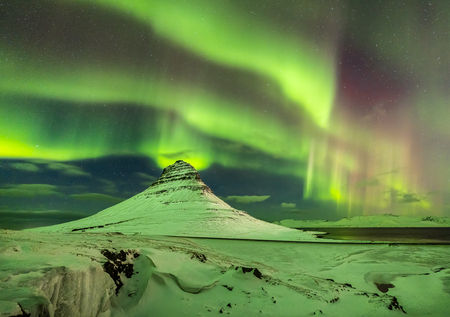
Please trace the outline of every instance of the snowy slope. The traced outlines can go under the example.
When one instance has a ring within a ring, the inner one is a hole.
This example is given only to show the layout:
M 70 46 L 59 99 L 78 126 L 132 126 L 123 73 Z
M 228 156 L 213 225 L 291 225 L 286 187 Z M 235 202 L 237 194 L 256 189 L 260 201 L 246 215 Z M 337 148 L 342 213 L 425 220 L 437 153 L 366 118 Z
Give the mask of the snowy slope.
M 0 316 L 110 317 L 171 316 L 277 316 L 374 316 L 447 316 L 450 308 L 449 246 L 392 245 L 380 244 L 360 245 L 204 239 L 194 239 L 163 237 L 131 236 L 108 233 L 42 233 L 1 230 L 0 235 Z
M 43 232 L 120 232 L 126 234 L 166 235 L 179 236 L 191 236 L 225 238 L 232 238 L 280 240 L 316 240 L 311 234 L 287 228 L 262 221 L 252 217 L 246 213 L 233 208 L 215 196 L 209 187 L 202 182 L 198 173 L 191 165 L 183 161 L 178 161 L 172 165 L 165 168 L 160 178 L 156 181 L 146 190 L 134 196 L 127 200 L 89 217 L 79 220 L 54 226 L 32 229 L 32 231 Z
M 375 215 L 359 216 L 344 218 L 338 221 L 316 220 L 300 220 L 286 219 L 275 223 L 286 227 L 297 228 L 316 228 L 339 227 L 359 227 L 363 228 L 365 227 L 369 228 L 378 227 L 446 227 L 450 226 L 450 219 L 445 217 L 427 216 L 429 217 L 417 217 L 401 216 L 389 214 L 382 214 L 380 215 Z

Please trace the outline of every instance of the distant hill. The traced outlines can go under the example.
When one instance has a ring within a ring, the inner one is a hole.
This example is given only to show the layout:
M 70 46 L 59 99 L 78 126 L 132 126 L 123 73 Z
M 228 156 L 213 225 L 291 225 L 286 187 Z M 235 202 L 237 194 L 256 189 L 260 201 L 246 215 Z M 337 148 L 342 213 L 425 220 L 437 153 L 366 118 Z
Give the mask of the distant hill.
M 338 221 L 316 220 L 301 220 L 285 219 L 275 223 L 286 227 L 295 228 L 313 228 L 336 227 L 383 227 L 450 227 L 450 218 L 446 217 L 429 216 L 421 217 L 415 217 L 403 216 L 388 214 L 377 215 L 359 216 L 344 218 Z

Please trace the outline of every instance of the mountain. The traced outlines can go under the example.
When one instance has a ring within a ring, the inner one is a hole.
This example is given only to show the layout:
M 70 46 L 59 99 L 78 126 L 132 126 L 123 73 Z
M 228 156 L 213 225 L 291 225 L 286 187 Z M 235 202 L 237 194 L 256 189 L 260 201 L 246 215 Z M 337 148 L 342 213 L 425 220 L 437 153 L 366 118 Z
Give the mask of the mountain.
M 301 220 L 285 219 L 275 223 L 286 227 L 297 228 L 328 228 L 332 227 L 361 228 L 369 228 L 392 227 L 396 228 L 409 227 L 450 227 L 450 218 L 446 217 L 428 216 L 417 217 L 388 214 L 379 214 L 377 215 L 371 215 L 348 217 L 336 221 L 318 220 Z
M 316 240 L 311 234 L 265 222 L 252 217 L 243 211 L 236 210 L 213 194 L 212 190 L 201 181 L 199 173 L 188 163 L 180 160 L 164 169 L 162 175 L 149 188 L 127 200 L 86 218 L 58 225 L 33 229 L 30 231 L 45 232 L 86 232 L 90 233 L 107 232 L 117 232 L 125 234 L 183 236 L 209 237 L 216 238 L 231 238 L 281 240 Z

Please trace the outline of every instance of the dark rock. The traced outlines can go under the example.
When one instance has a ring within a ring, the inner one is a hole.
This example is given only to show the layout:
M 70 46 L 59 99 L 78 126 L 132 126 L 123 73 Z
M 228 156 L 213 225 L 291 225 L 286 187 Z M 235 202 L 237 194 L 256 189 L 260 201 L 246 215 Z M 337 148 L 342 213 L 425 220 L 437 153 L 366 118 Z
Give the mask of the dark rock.
M 207 260 L 205 255 L 197 252 L 193 252 L 191 258 L 191 259 L 196 258 L 200 261 L 200 262 L 205 263 Z
M 345 283 L 342 285 L 352 288 L 354 288 L 351 284 L 347 283 Z
M 21 314 L 17 315 L 13 315 L 9 317 L 30 317 L 31 315 L 31 313 L 29 313 L 23 309 L 21 305 L 19 303 L 18 306 L 19 306 L 21 310 Z M 42 316 L 45 317 L 47 316 Z
M 253 275 L 260 279 L 262 278 L 262 274 L 257 268 L 253 268 L 241 267 L 242 271 L 244 274 L 249 272 L 253 271 Z M 236 267 L 235 270 L 238 270 L 239 268 L 240 267 Z
M 447 269 L 443 267 L 441 267 L 439 268 L 438 268 L 431 270 L 435 273 L 437 273 L 441 271 Z
M 134 273 L 134 264 L 130 263 L 122 263 L 127 261 L 127 255 L 131 255 L 133 259 L 137 258 L 140 254 L 137 252 L 129 250 L 127 251 L 121 250 L 116 253 L 106 249 L 105 249 L 100 252 L 109 260 L 103 265 L 103 270 L 110 275 L 114 282 L 116 286 L 116 296 L 124 284 L 120 276 L 123 272 L 127 278 L 131 278 Z
M 120 277 L 119 272 L 117 268 L 112 262 L 109 261 L 104 264 L 103 269 L 106 273 L 108 273 L 113 280 L 116 286 L 116 295 L 117 295 L 120 289 L 123 285 L 123 284 Z
M 262 278 L 262 274 L 256 267 L 253 272 L 253 273 L 257 278 L 261 279 Z
M 123 270 L 124 273 L 127 278 L 131 278 L 134 272 L 133 273 L 133 269 L 134 265 L 130 263 L 129 264 L 125 264 Z
M 80 228 L 72 229 L 71 232 L 81 231 L 84 232 L 85 230 L 99 228 L 103 228 L 112 225 L 123 223 L 134 219 L 128 219 L 130 220 L 125 220 L 114 223 L 107 223 L 109 224 L 95 226 L 89 227 Z M 124 235 L 122 233 L 118 232 L 112 232 L 110 234 Z
M 397 309 L 402 311 L 402 312 L 406 314 L 406 313 L 402 306 L 400 305 L 399 304 L 397 299 L 394 295 L 394 297 L 392 297 L 392 300 L 388 307 L 389 310 Z
M 337 298 L 335 298 L 331 300 L 330 299 L 330 303 L 334 303 L 338 301 L 339 300 L 338 296 Z
M 389 288 L 393 288 L 395 287 L 394 285 L 389 283 L 390 284 L 375 283 L 373 283 L 377 286 L 378 290 L 384 293 L 388 292 Z

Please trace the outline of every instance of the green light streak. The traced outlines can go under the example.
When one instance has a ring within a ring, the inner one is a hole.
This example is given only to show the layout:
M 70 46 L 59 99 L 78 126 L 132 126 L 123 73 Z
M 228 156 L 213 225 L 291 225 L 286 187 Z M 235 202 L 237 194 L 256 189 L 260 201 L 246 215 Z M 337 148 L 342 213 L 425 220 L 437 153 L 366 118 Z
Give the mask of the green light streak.
M 148 76 L 137 80 L 136 76 L 124 70 L 110 67 L 108 71 L 88 68 L 81 69 L 69 64 L 59 67 L 53 64 L 51 73 L 42 70 L 50 68 L 51 63 L 41 59 L 40 64 L 33 61 L 19 61 L 13 53 L 7 54 L 2 55 L 9 55 L 10 64 L 6 65 L 8 70 L 0 79 L 0 88 L 4 93 L 35 96 L 46 98 L 88 103 L 93 102 L 98 106 L 108 103 L 123 102 L 158 108 L 167 111 L 175 111 L 189 126 L 188 131 L 199 131 L 203 134 L 237 142 L 276 156 L 288 159 L 303 159 L 308 153 L 308 140 L 298 137 L 299 128 L 285 123 L 282 119 L 239 103 L 220 99 L 220 97 L 198 87 L 192 87 L 188 84 L 179 85 L 161 82 Z M 154 139 L 139 147 L 141 152 L 150 155 L 157 155 L 157 161 L 165 165 L 168 160 L 162 160 L 160 156 L 169 153 L 180 152 L 188 150 L 194 151 L 190 158 L 198 156 L 204 167 L 215 161 L 213 156 L 207 154 L 208 145 L 202 144 L 202 138 L 196 133 L 186 131 L 178 133 L 176 126 L 180 124 L 173 121 L 170 132 L 167 127 L 162 129 L 168 135 L 160 134 L 160 147 L 155 147 Z M 79 147 L 73 157 L 65 150 L 54 159 L 75 159 L 83 156 L 92 157 L 109 154 L 112 150 L 105 149 L 108 140 L 109 126 L 105 123 L 105 127 L 97 127 L 98 133 L 90 136 L 87 143 L 92 145 L 85 149 Z M 9 136 L 17 142 L 29 145 L 21 151 L 3 149 L 4 154 L 15 152 L 14 156 L 27 157 L 47 157 L 43 150 L 29 149 L 35 145 L 29 143 L 29 136 L 34 133 L 26 128 Z M 8 118 L 15 115 L 8 112 L 3 126 L 4 132 L 13 131 L 12 126 L 18 127 L 19 123 Z M 76 142 L 69 137 L 64 148 L 71 149 Z M 137 95 L 136 87 L 146 87 Z M 42 125 L 41 129 L 43 134 L 47 127 Z M 36 125 L 40 125 L 38 117 Z M 76 138 L 77 132 L 72 137 Z M 97 125 L 102 124 L 101 120 Z
M 129 12 L 145 23 L 149 24 L 156 33 L 181 45 L 186 49 L 221 64 L 244 69 L 266 76 L 279 84 L 286 96 L 309 114 L 316 124 L 322 127 L 328 127 L 328 121 L 334 98 L 335 77 L 333 63 L 328 56 L 315 46 L 305 40 L 301 40 L 299 34 L 288 34 L 278 29 L 273 25 L 268 25 L 266 20 L 256 19 L 248 12 L 242 12 L 236 13 L 232 3 L 227 1 L 219 1 L 213 2 L 205 0 L 187 1 L 158 1 L 138 0 L 130 1 L 88 0 L 89 3 L 98 3 L 110 8 L 116 8 L 123 12 Z

